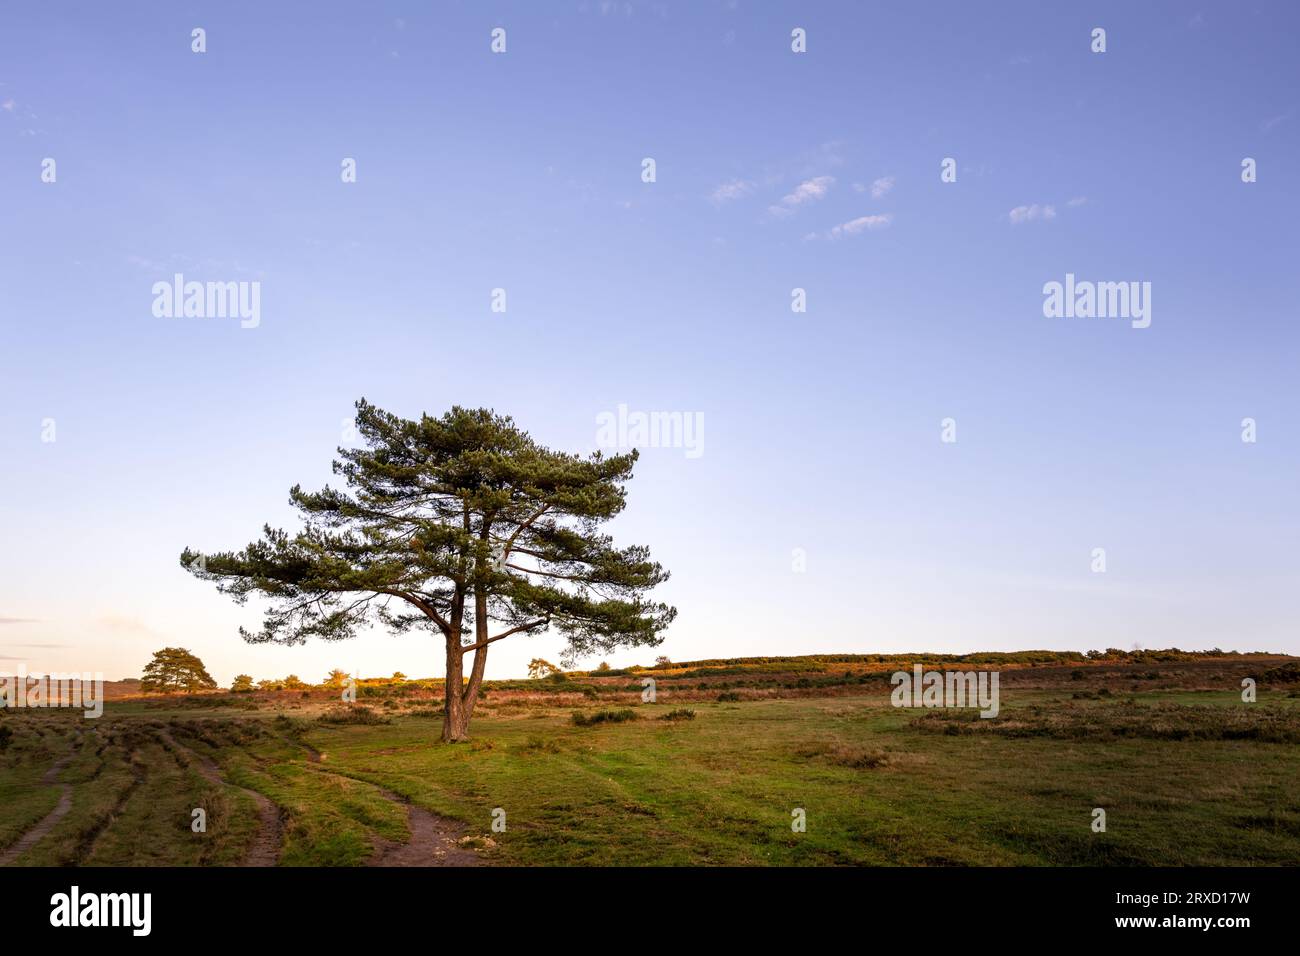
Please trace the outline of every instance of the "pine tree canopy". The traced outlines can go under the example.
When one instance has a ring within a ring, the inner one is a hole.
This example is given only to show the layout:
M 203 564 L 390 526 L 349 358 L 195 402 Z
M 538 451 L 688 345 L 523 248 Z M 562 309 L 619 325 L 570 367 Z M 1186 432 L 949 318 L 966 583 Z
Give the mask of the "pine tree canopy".
M 356 407 L 361 447 L 339 449 L 333 468 L 346 487 L 309 492 L 296 485 L 289 494 L 305 525 L 296 534 L 266 526 L 261 538 L 238 552 L 200 553 L 187 548 L 179 559 L 185 568 L 243 604 L 252 593 L 271 599 L 260 632 L 240 631 L 252 643 L 300 644 L 309 638 L 346 639 L 374 621 L 398 632 L 421 627 L 442 635 L 448 643 L 448 674 L 460 675 L 459 656 L 517 633 L 559 632 L 567 640 L 566 660 L 629 646 L 656 645 L 677 611 L 647 598 L 648 591 L 669 577 L 644 546 L 617 547 L 598 527 L 622 511 L 637 453 L 581 456 L 544 449 L 509 418 L 485 409 L 453 408 L 443 416 L 406 420 L 360 400 Z M 476 654 L 472 692 L 464 702 L 471 711 L 486 654 Z
M 141 689 L 146 692 L 161 692 L 184 691 L 191 694 L 197 690 L 216 688 L 216 682 L 208 673 L 202 661 L 188 649 L 169 647 L 155 652 L 152 659 L 144 670 L 141 682 Z

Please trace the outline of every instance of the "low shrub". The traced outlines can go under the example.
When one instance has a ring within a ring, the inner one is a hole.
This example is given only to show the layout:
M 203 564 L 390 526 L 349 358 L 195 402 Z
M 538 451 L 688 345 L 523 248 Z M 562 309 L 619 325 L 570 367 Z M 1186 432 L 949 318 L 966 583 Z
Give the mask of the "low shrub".
M 582 727 L 592 726 L 604 723 L 619 723 L 638 719 L 638 715 L 631 708 L 621 710 L 602 710 L 589 715 L 576 710 L 572 714 L 572 721 L 575 726 Z
M 304 720 L 292 718 L 283 714 L 279 714 L 274 718 L 273 723 L 276 732 L 294 739 L 300 738 L 305 733 L 309 726 Z
M 890 756 L 882 750 L 870 750 L 865 748 L 818 742 L 804 747 L 796 751 L 796 755 L 805 759 L 821 759 L 831 764 L 856 769 L 872 769 L 888 765 L 891 761 Z
M 407 712 L 409 716 L 415 717 L 442 718 L 446 716 L 445 707 L 417 707 L 411 709 Z
M 390 719 L 363 705 L 340 705 L 334 707 L 322 714 L 317 718 L 319 722 L 334 725 L 346 725 L 350 724 L 365 725 L 386 724 L 391 723 Z
M 660 719 L 673 721 L 684 720 L 691 720 L 695 719 L 696 714 L 694 710 L 689 708 L 677 708 L 663 715 Z
M 982 719 L 976 710 L 943 709 L 930 711 L 911 720 L 912 728 L 951 735 L 983 734 L 1010 737 L 1033 737 L 1075 740 L 1145 739 L 1171 741 L 1239 740 L 1287 744 L 1300 744 L 1300 714 L 1292 707 L 1271 707 L 1261 704 L 1240 708 L 1165 703 L 1147 706 L 1131 700 L 1106 706 L 1069 704 L 1048 706 L 1033 705 L 1004 712 L 995 719 Z
M 1290 662 L 1283 665 L 1269 669 L 1260 675 L 1259 683 L 1268 686 L 1276 686 L 1282 684 L 1288 684 L 1300 682 L 1300 662 Z

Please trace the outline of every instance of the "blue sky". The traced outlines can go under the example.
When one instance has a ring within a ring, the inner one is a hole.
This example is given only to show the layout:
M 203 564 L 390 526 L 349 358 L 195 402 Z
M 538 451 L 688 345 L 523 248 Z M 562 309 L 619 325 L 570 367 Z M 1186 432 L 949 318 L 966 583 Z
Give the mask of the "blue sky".
M 593 450 L 598 414 L 618 407 L 702 414 L 705 454 L 645 448 L 616 536 L 649 546 L 674 575 L 661 595 L 680 609 L 662 651 L 675 659 L 762 654 L 1168 646 L 1297 652 L 1297 241 L 1300 67 L 1292 49 L 1300 12 L 1293 4 L 643 3 L 73 4 L 11 8 L 0 36 L 0 490 L 0 664 L 137 675 L 154 648 L 177 643 L 197 651 L 217 677 L 440 672 L 441 650 L 419 634 L 288 648 L 243 645 L 235 630 L 259 619 L 176 567 L 179 550 L 239 548 L 267 522 L 293 527 L 286 489 L 321 485 L 357 397 L 410 417 L 456 404 L 493 406 L 559 449 Z M 1065 277 L 1152 283 L 1152 321 L 1044 317 L 1042 286 Z M 261 283 L 261 321 L 154 317 L 152 285 L 179 271 L 189 280 Z M 496 644 L 488 676 L 520 676 L 531 656 L 559 657 L 559 638 L 538 636 Z M 1106 53 L 1089 51 L 1092 28 L 1107 29 Z M 207 30 L 207 53 L 191 53 L 192 28 Z M 1257 160 L 1258 182 L 1241 182 L 1242 158 Z M 507 312 L 490 311 L 491 289 L 507 290 Z M 957 160 L 957 182 L 939 181 L 944 157 Z M 506 53 L 488 49 L 493 28 L 506 29 Z M 807 30 L 807 53 L 791 52 L 793 28 Z M 357 160 L 357 182 L 340 181 L 343 158 Z M 807 290 L 807 312 L 791 312 L 793 288 Z M 1244 417 L 1257 420 L 1258 441 L 1240 440 Z M 940 441 L 942 419 L 956 420 L 957 442 Z M 40 181 L 44 158 L 56 159 L 57 182 Z M 1106 573 L 1091 571 L 1096 547 L 1106 549 Z

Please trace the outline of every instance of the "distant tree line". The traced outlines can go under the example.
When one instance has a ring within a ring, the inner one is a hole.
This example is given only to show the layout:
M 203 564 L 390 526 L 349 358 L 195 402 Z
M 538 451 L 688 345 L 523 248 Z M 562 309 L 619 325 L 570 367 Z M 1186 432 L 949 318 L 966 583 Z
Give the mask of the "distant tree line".
M 155 652 L 138 683 L 144 693 L 192 693 L 217 689 L 218 685 L 197 655 L 185 648 L 167 647 Z M 248 693 L 256 690 L 273 691 L 323 689 L 342 690 L 352 678 L 345 670 L 335 668 L 318 684 L 310 684 L 293 673 L 285 677 L 256 680 L 248 674 L 238 674 L 233 681 L 229 691 L 236 693 Z M 390 678 L 355 678 L 356 685 L 389 685 L 408 681 L 408 676 L 397 670 Z M 127 682 L 137 682 L 133 677 Z
M 345 671 L 336 668 L 327 675 L 324 680 L 317 684 L 312 684 L 303 680 L 299 676 L 291 674 L 283 678 L 269 678 L 255 681 L 250 675 L 243 674 L 236 676 L 230 690 L 236 693 L 247 693 L 255 690 L 268 691 L 302 691 L 315 689 L 328 690 L 342 690 L 352 681 L 358 686 L 383 686 L 403 683 L 410 679 L 401 671 L 395 671 L 391 677 L 383 678 L 354 678 Z

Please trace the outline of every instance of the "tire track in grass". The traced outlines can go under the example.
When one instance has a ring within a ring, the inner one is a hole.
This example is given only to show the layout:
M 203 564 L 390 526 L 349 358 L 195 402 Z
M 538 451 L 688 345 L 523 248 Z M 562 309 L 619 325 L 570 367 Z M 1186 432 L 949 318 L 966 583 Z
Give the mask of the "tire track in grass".
M 135 753 L 127 748 L 126 753 L 126 763 L 132 774 L 132 780 L 122 791 L 111 810 L 83 834 L 70 861 L 64 861 L 78 865 L 90 858 L 94 852 L 95 846 L 99 838 L 118 817 L 135 792 L 144 784 L 148 772 L 143 764 L 134 759 Z M 93 776 L 99 776 L 102 766 Z
M 78 729 L 77 736 L 68 754 L 58 759 L 42 776 L 41 784 L 45 786 L 57 785 L 61 787 L 61 793 L 55 807 L 43 818 L 34 825 L 9 847 L 0 853 L 0 867 L 9 865 L 38 842 L 72 809 L 72 785 L 58 782 L 57 777 L 76 756 L 78 747 L 83 741 L 82 732 Z
M 323 768 L 321 752 L 306 741 L 282 739 L 305 750 L 308 758 L 308 765 L 318 772 L 365 784 L 373 788 L 382 798 L 405 808 L 410 839 L 404 844 L 375 835 L 375 852 L 366 865 L 373 867 L 465 867 L 482 865 L 484 861 L 471 849 L 460 843 L 465 828 L 452 819 L 443 817 L 416 805 L 407 798 L 367 780 Z
M 226 778 L 214 760 L 176 741 L 168 731 L 159 731 L 159 738 L 176 753 L 184 754 L 194 762 L 199 773 L 210 783 L 220 788 L 231 787 L 249 796 L 257 807 L 259 819 L 259 829 L 253 841 L 239 865 L 245 867 L 271 867 L 277 865 L 283 844 L 283 823 L 278 806 L 266 796 L 257 791 L 231 783 Z

